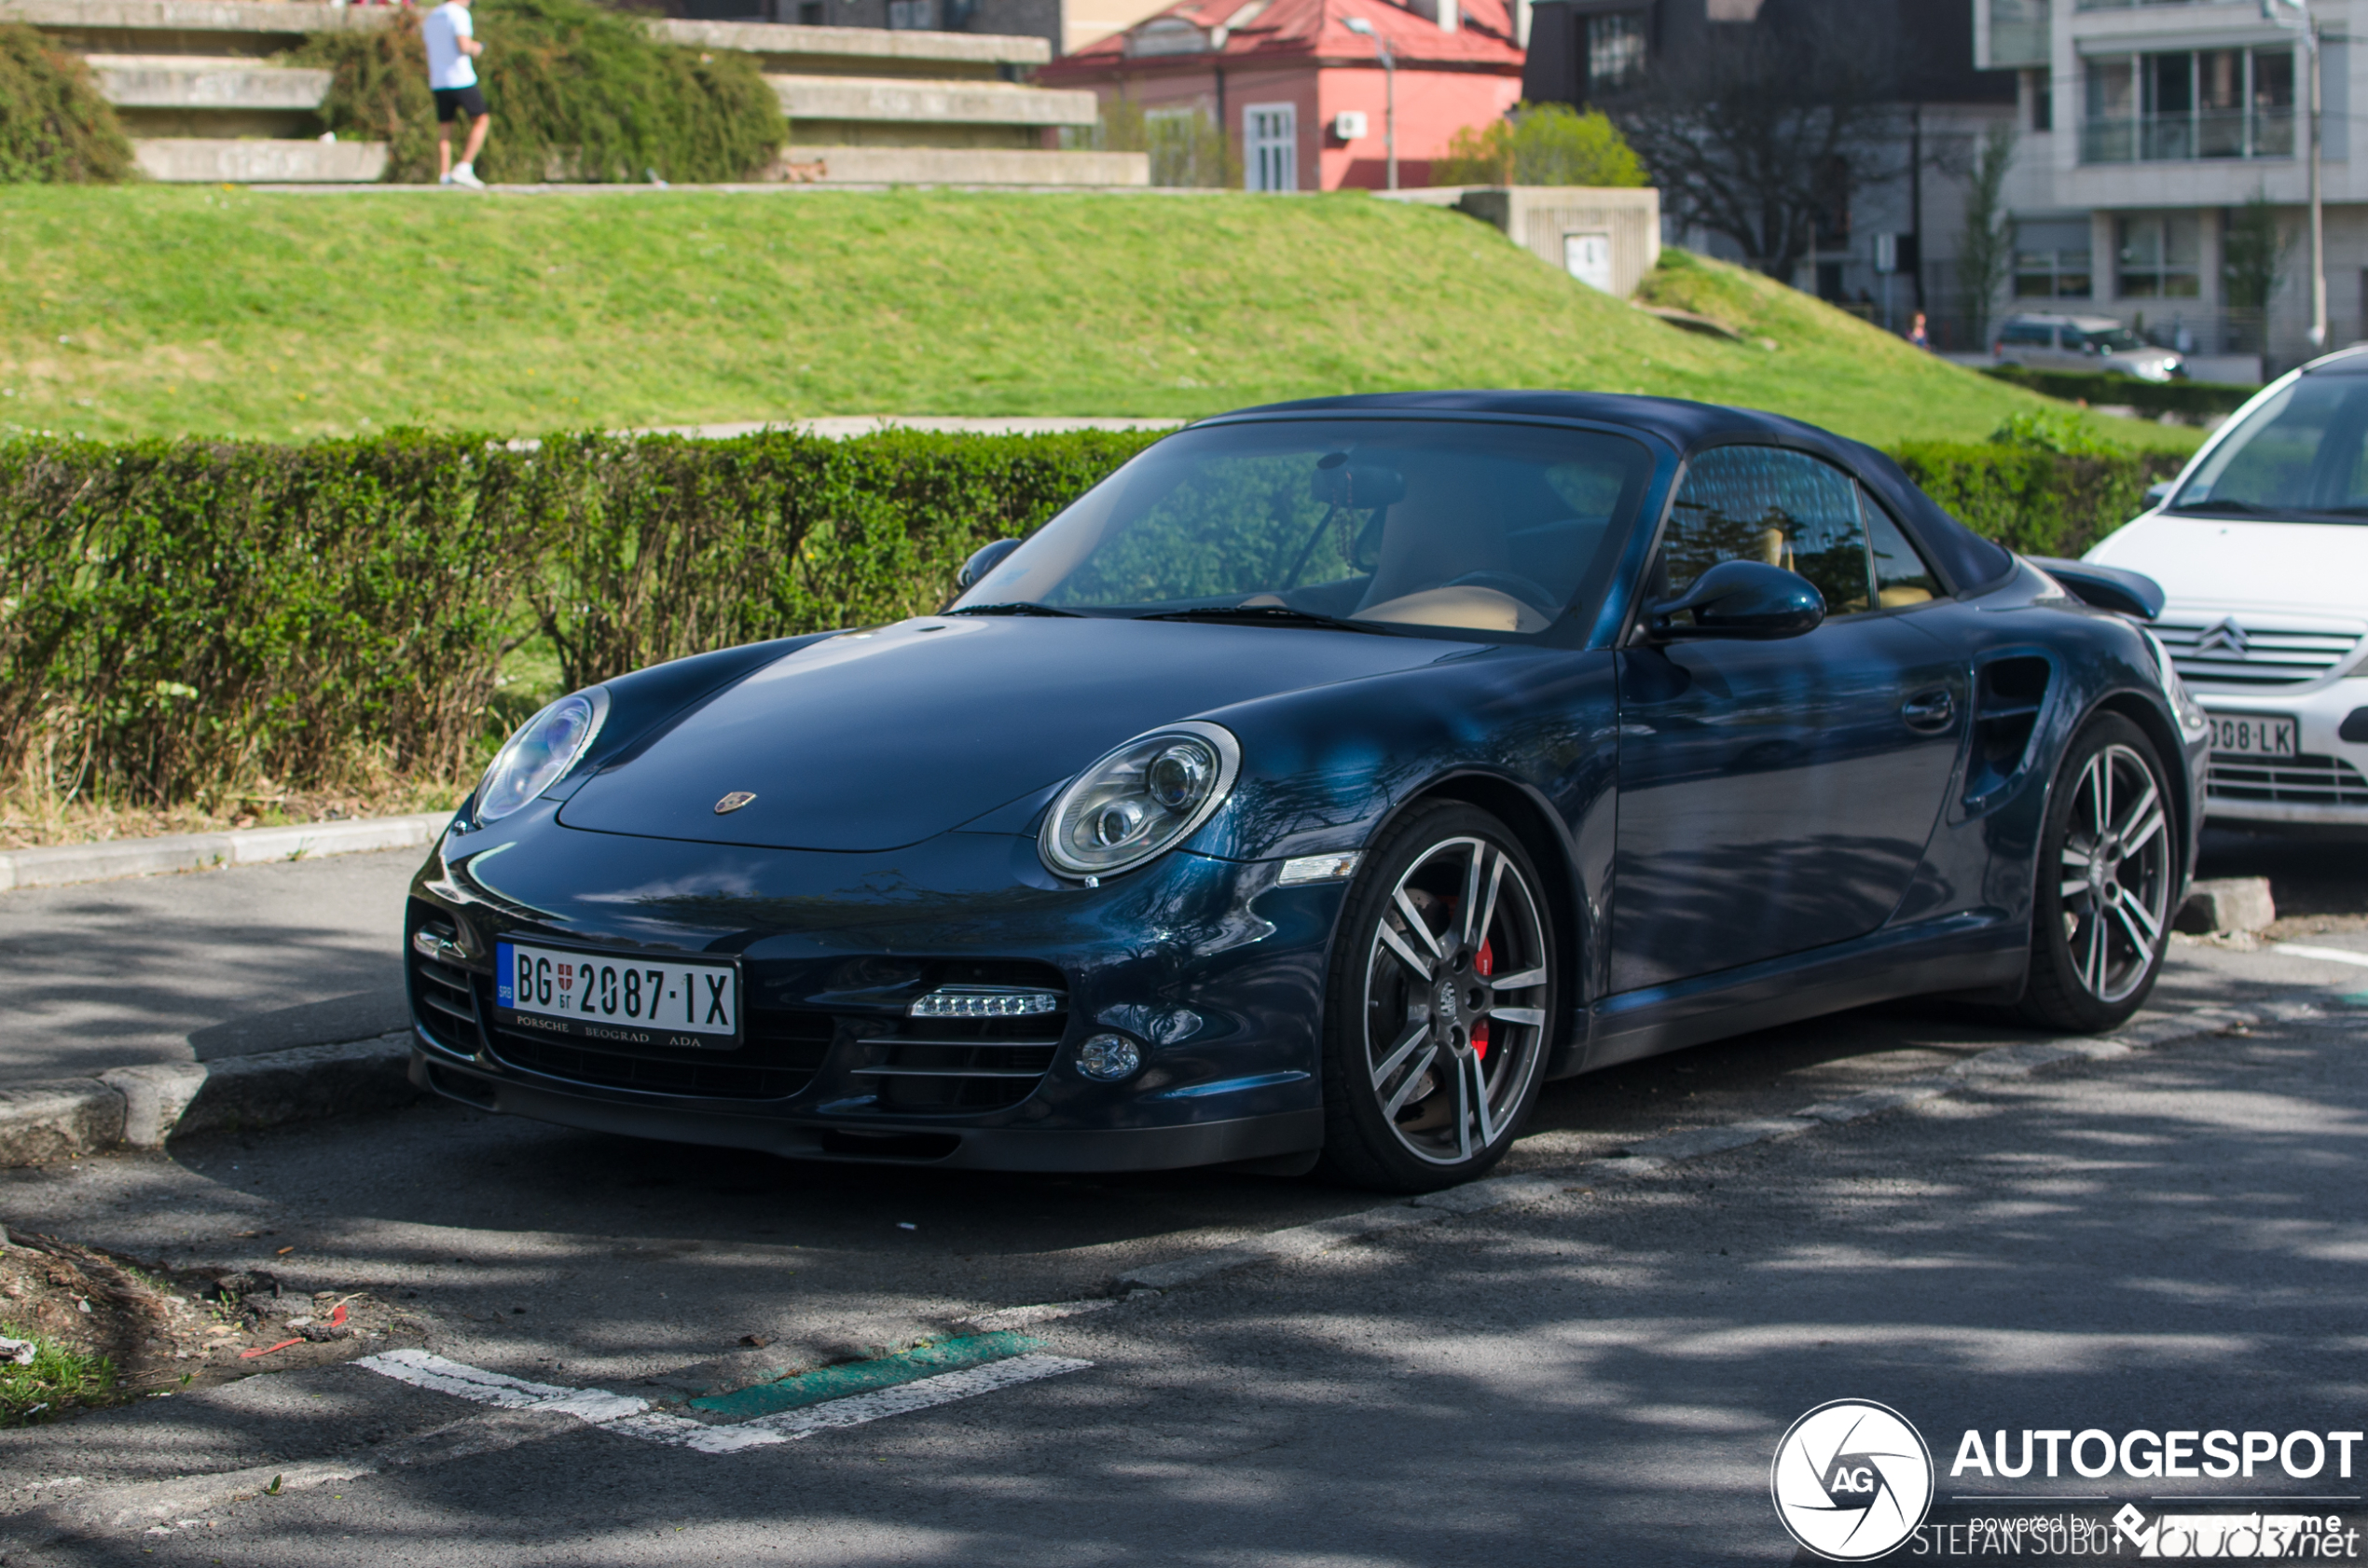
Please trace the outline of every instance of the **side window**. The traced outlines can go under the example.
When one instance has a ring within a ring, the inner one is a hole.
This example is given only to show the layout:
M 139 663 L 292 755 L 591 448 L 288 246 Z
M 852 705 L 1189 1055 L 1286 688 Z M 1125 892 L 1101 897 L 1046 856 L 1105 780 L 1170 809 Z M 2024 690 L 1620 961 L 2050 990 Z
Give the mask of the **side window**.
M 1941 596 L 1941 584 L 1902 529 L 1878 502 L 1861 489 L 1861 502 L 1873 569 L 1877 607 L 1892 609 L 1927 602 Z
M 1661 546 L 1667 593 L 1681 594 L 1705 569 L 1728 559 L 1757 560 L 1798 572 L 1818 586 L 1834 616 L 1865 611 L 1872 605 L 1867 549 L 1857 484 L 1848 474 L 1807 454 L 1776 447 L 1736 446 L 1712 449 L 1694 460 L 1675 500 Z

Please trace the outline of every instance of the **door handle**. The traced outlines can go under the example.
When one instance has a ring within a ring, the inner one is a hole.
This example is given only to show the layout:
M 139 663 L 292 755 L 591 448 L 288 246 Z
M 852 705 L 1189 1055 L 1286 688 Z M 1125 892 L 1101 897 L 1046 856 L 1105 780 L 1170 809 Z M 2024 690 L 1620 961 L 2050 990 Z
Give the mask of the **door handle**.
M 1923 733 L 1939 733 L 1948 728 L 1953 722 L 1955 708 L 1953 697 L 1946 689 L 1915 694 L 1901 706 L 1901 716 L 1909 728 Z

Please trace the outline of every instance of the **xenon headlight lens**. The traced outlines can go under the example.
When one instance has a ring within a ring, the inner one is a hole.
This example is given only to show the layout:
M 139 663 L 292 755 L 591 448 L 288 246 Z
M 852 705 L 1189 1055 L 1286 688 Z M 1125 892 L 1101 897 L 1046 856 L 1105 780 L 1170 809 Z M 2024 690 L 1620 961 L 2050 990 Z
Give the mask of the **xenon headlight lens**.
M 529 720 L 510 737 L 489 768 L 478 790 L 475 816 L 478 824 L 491 822 L 516 811 L 562 778 L 593 741 L 608 710 L 607 693 L 600 687 L 559 698 Z
M 1052 869 L 1074 876 L 1101 876 L 1137 866 L 1177 844 L 1204 822 L 1230 792 L 1239 767 L 1239 747 L 1232 733 L 1213 723 L 1191 722 L 1163 728 L 1129 741 L 1098 760 L 1059 795 L 1046 818 L 1040 837 L 1041 855 Z

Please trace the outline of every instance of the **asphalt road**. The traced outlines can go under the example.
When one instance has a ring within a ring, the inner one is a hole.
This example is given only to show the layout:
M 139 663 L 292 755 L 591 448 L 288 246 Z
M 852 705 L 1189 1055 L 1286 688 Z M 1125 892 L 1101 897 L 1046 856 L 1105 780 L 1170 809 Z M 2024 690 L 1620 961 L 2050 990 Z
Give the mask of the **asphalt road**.
M 779 1446 L 719 1455 L 653 1446 L 556 1414 L 488 1411 L 351 1367 L 268 1376 L 0 1438 L 7 1510 L 195 1472 L 394 1455 L 384 1473 L 193 1510 L 73 1543 L 8 1547 L 5 1562 L 465 1563 L 794 1562 L 1614 1563 L 1793 1561 L 1767 1501 L 1767 1463 L 1783 1426 L 1824 1399 L 1873 1397 L 1907 1413 L 1947 1460 L 1964 1427 L 2330 1429 L 2361 1425 L 2361 1185 L 2368 1073 L 2344 997 L 2368 981 L 2359 967 L 2186 943 L 2164 1002 L 2311 1000 L 2327 1017 L 1986 1085 L 1892 1114 L 1235 1273 L 1030 1330 L 1090 1369 Z M 1092 1180 L 818 1168 L 563 1132 L 435 1107 L 7 1176 L 0 1216 L 182 1259 L 270 1262 L 304 1289 L 368 1286 L 419 1314 L 433 1351 L 476 1368 L 663 1401 L 949 1331 L 965 1314 L 1102 1290 L 1122 1268 L 1370 1205 L 1373 1197 L 1311 1184 L 1200 1175 Z M 1745 1120 L 1911 1076 L 2016 1037 L 1942 1011 L 1884 1010 L 1774 1032 L 1556 1086 L 1513 1168 L 1560 1170 L 1670 1129 Z M 2368 956 L 2368 935 L 2321 939 Z

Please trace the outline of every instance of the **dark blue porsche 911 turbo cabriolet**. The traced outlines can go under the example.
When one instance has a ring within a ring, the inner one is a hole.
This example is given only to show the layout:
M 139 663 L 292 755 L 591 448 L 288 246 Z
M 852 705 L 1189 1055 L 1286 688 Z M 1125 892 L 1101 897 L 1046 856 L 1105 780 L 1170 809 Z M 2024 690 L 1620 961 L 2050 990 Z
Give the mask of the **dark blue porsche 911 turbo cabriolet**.
M 817 1158 L 1050 1172 L 1243 1163 L 1416 1190 L 1470 1178 L 1506 1151 L 1547 1080 L 1832 1010 L 1931 992 L 1990 1000 L 2062 1031 L 2111 1027 L 2148 995 L 2194 856 L 2206 723 L 2141 621 L 2160 597 L 2133 573 L 2020 559 L 1953 522 L 1879 452 L 1785 419 L 1678 401 L 1549 392 L 1352 396 L 1209 419 L 1152 446 L 1030 538 L 980 550 L 946 612 L 901 624 L 736 647 L 634 673 L 559 699 L 516 732 L 446 832 L 413 887 L 406 926 L 419 1082 L 471 1105 L 580 1127 Z

